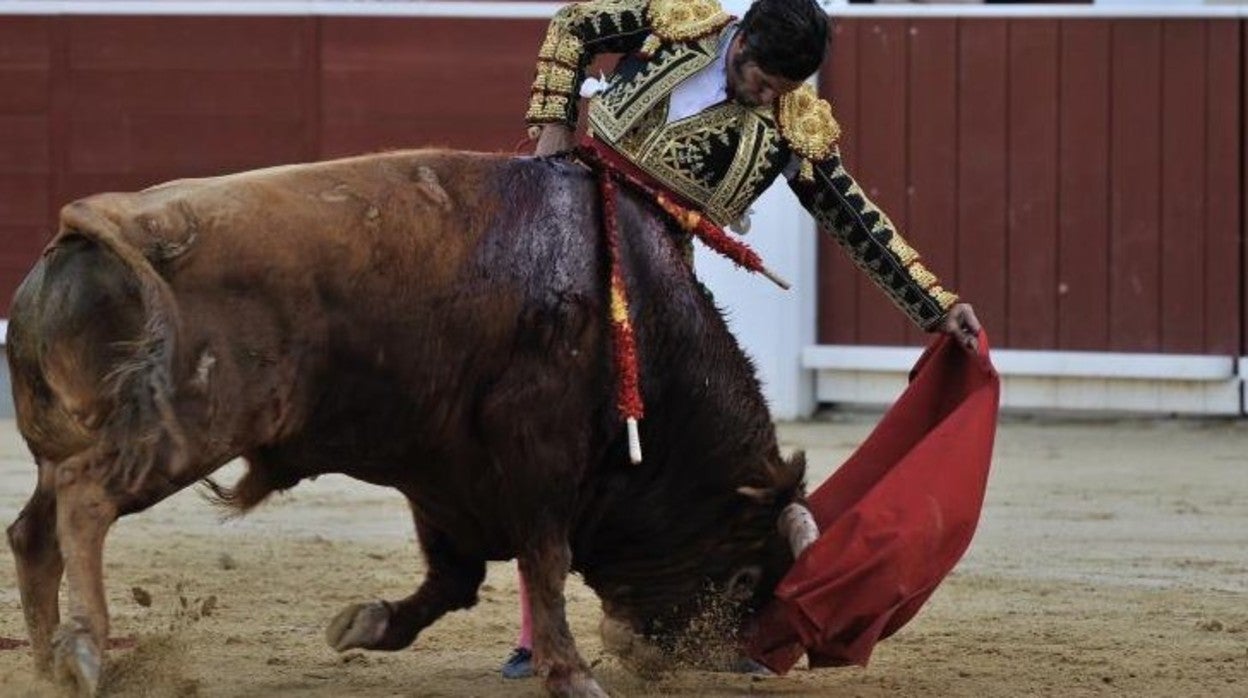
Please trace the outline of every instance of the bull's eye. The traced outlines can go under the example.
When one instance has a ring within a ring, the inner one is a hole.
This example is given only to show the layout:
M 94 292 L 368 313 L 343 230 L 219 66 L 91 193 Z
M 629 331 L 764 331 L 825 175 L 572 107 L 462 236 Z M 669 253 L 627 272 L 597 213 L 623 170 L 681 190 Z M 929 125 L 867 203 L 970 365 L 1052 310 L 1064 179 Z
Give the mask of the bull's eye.
M 737 571 L 730 579 L 726 586 L 725 595 L 733 601 L 745 601 L 751 598 L 761 579 L 761 568 L 757 566 L 747 566 Z

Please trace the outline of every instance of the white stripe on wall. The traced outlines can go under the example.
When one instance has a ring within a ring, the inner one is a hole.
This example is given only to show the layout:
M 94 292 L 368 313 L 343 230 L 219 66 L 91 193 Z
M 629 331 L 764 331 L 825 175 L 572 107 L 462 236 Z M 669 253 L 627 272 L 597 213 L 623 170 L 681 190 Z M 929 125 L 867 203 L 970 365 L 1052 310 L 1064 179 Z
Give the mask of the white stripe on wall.
M 1232 356 L 1063 351 L 1042 351 L 1002 349 L 992 351 L 993 362 L 1002 376 L 1130 379 L 1170 381 L 1219 381 L 1235 378 L 1237 374 L 1237 358 Z M 807 347 L 802 353 L 803 368 L 877 372 L 908 372 L 922 352 L 920 348 L 841 345 L 837 346 L 822 345 Z
M 993 362 L 1002 376 L 1002 407 L 1026 410 L 1051 410 L 1233 416 L 1245 414 L 1244 379 L 1248 372 L 1248 357 L 1051 351 L 1002 350 L 992 351 Z M 905 388 L 908 373 L 920 355 L 921 349 L 896 347 L 810 346 L 803 351 L 803 368 L 815 371 L 817 400 L 826 403 L 884 407 L 893 403 Z

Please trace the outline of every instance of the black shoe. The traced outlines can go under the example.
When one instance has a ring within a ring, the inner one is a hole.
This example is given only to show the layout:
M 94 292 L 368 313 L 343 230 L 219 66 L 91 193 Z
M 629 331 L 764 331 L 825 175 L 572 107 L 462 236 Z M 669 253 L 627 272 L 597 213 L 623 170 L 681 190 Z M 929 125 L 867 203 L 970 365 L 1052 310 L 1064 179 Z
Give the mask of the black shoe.
M 516 647 L 501 668 L 501 673 L 504 679 L 520 679 L 533 677 L 534 673 L 531 650 L 523 647 Z
M 734 673 L 751 675 L 757 677 L 763 677 L 776 676 L 773 672 L 765 666 L 749 657 L 742 655 L 737 658 L 731 665 L 731 672 Z

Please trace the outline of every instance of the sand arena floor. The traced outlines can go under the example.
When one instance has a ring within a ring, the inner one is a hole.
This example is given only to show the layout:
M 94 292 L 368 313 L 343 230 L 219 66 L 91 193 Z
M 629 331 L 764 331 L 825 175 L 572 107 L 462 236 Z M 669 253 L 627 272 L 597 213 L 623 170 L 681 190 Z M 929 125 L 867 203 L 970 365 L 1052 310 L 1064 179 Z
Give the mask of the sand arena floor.
M 1014 419 L 1002 424 L 982 525 L 969 554 L 914 622 L 880 646 L 869 669 L 803 670 L 767 679 L 689 671 L 648 680 L 632 675 L 603 653 L 596 632 L 599 610 L 593 594 L 574 578 L 568 588 L 570 621 L 581 649 L 606 689 L 616 696 L 668 695 L 883 696 L 1248 696 L 1248 424 L 1227 422 L 1068 422 Z M 115 635 L 132 647 L 114 651 L 104 686 L 115 696 L 542 696 L 538 681 L 503 681 L 496 672 L 514 637 L 517 597 L 513 564 L 492 564 L 477 608 L 450 615 L 426 631 L 411 649 L 393 654 L 331 651 L 322 640 L 324 624 L 349 602 L 409 594 L 421 574 L 408 512 L 396 493 L 329 476 L 276 498 L 245 519 L 222 524 L 213 508 L 190 490 L 113 528 L 105 564 Z M 34 676 L 27 650 L 5 640 L 25 637 L 11 557 L 5 545 L 0 558 L 0 696 L 51 696 L 59 693 Z M 869 432 L 874 417 L 842 416 L 780 427 L 785 447 L 807 449 L 816 484 Z M 34 469 L 11 421 L 0 423 L 0 521 L 11 522 L 33 487 Z

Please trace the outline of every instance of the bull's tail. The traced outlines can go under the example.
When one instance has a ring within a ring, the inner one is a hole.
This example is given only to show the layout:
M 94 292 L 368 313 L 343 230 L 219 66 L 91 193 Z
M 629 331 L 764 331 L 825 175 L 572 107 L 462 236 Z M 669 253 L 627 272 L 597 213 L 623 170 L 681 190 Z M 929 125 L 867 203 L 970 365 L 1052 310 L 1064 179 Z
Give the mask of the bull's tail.
M 203 486 L 199 492 L 204 499 L 217 508 L 225 519 L 240 517 L 253 509 L 274 493 L 286 490 L 294 486 L 302 479 L 301 475 L 285 470 L 272 468 L 249 457 L 247 470 L 237 482 L 229 486 L 221 484 L 211 477 L 204 478 L 201 482 Z
M 9 329 L 9 355 L 20 428 L 37 457 L 60 460 L 87 447 L 103 448 L 110 458 L 110 476 L 130 492 L 142 486 L 151 470 L 158 467 L 168 476 L 177 476 L 187 465 L 186 439 L 172 406 L 179 317 L 172 291 L 141 251 L 126 242 L 117 223 L 90 202 L 76 202 L 61 211 L 62 231 L 15 296 Z

